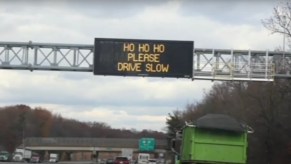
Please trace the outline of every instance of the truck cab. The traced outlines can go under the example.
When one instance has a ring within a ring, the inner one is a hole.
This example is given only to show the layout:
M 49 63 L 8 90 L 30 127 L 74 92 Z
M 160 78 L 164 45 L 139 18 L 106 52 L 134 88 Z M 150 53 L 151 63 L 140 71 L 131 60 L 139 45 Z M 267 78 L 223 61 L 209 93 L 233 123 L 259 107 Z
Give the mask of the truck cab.
M 18 162 L 22 162 L 23 160 L 23 154 L 20 152 L 15 152 L 13 155 L 13 161 Z

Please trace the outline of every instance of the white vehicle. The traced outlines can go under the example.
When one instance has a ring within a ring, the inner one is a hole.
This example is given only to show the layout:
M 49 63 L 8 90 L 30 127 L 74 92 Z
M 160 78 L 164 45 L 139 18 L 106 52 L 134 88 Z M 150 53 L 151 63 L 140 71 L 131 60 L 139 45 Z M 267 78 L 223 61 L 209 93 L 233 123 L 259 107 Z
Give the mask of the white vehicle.
M 148 162 L 148 164 L 157 164 L 157 159 L 149 159 Z
M 55 163 L 58 162 L 59 158 L 58 160 L 58 154 L 51 153 L 50 155 L 49 162 Z
M 131 149 L 123 148 L 121 151 L 121 156 L 126 157 L 131 161 L 132 161 L 133 151 L 133 149 Z
M 137 164 L 148 164 L 148 162 L 150 158 L 150 154 L 144 153 L 139 153 L 138 155 Z
M 16 148 L 15 152 L 13 154 L 12 160 L 15 161 L 20 161 L 18 162 L 23 161 L 29 162 L 32 156 L 32 151 L 25 149 Z

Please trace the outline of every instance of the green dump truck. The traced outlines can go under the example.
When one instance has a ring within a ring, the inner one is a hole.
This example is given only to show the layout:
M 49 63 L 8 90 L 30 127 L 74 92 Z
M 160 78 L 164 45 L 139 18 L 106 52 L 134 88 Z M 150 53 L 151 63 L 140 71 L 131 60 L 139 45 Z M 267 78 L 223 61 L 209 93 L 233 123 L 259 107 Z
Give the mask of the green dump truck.
M 180 152 L 177 152 L 179 157 L 178 163 L 183 164 L 189 164 L 187 163 L 196 164 L 246 164 L 247 160 L 247 134 L 253 132 L 251 128 L 244 124 L 240 123 L 231 117 L 226 115 L 218 114 L 209 114 L 200 118 L 195 122 L 191 124 L 186 124 L 184 128 L 182 128 L 180 132 L 177 133 L 181 142 Z

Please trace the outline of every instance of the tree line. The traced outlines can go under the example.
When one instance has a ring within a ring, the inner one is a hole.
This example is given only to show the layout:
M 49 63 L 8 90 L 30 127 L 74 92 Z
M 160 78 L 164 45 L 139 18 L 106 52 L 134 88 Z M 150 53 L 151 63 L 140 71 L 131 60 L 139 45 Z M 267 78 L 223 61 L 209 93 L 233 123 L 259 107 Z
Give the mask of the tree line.
M 166 121 L 169 139 L 175 137 L 175 132 L 184 126 L 184 121 L 193 121 L 202 116 L 209 113 L 227 114 L 252 127 L 256 132 L 248 136 L 248 164 L 259 164 L 263 163 L 274 164 L 282 164 L 291 163 L 291 83 L 290 79 L 275 79 L 275 82 L 226 82 L 216 83 L 208 93 L 206 93 L 204 98 L 201 102 L 188 104 L 184 110 L 177 110 L 169 114 Z M 278 34 L 282 35 L 284 39 L 282 47 L 278 47 L 276 51 L 285 52 L 285 44 L 287 44 L 290 51 L 291 45 L 291 2 L 283 1 L 273 8 L 273 15 L 270 17 L 262 20 L 262 25 L 273 34 Z M 289 74 L 291 69 L 290 64 L 290 56 L 286 58 L 285 55 L 281 56 L 281 60 L 276 63 L 276 69 L 281 73 Z
M 290 80 L 277 80 L 274 82 L 223 82 L 214 84 L 211 90 L 207 93 L 201 102 L 197 103 L 188 104 L 184 110 L 177 110 L 169 114 L 167 118 L 168 136 L 173 137 L 175 136 L 175 132 L 183 127 L 186 120 L 188 122 L 197 120 L 200 117 L 208 113 L 227 114 L 252 127 L 256 132 L 248 135 L 248 163 L 251 164 L 267 163 L 274 164 L 290 163 L 291 159 L 291 84 Z
M 150 130 L 146 130 L 138 131 L 134 129 L 115 129 L 111 127 L 107 124 L 102 122 L 81 122 L 74 119 L 69 119 L 65 118 L 60 115 L 52 113 L 44 108 L 40 107 L 32 108 L 26 105 L 16 105 L 12 106 L 0 107 L 0 150 L 3 149 L 12 152 L 22 143 L 23 138 L 30 137 L 76 137 L 117 138 L 137 138 L 150 137 L 158 139 L 165 139 L 165 133 Z

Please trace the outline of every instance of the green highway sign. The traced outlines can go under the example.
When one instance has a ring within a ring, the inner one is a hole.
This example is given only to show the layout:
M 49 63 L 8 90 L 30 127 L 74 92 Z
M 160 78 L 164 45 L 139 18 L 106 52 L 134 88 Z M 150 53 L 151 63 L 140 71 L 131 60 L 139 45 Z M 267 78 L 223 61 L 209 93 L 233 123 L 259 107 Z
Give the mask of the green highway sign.
M 154 151 L 156 146 L 156 142 L 154 138 L 141 138 L 139 141 L 139 150 L 142 151 Z

